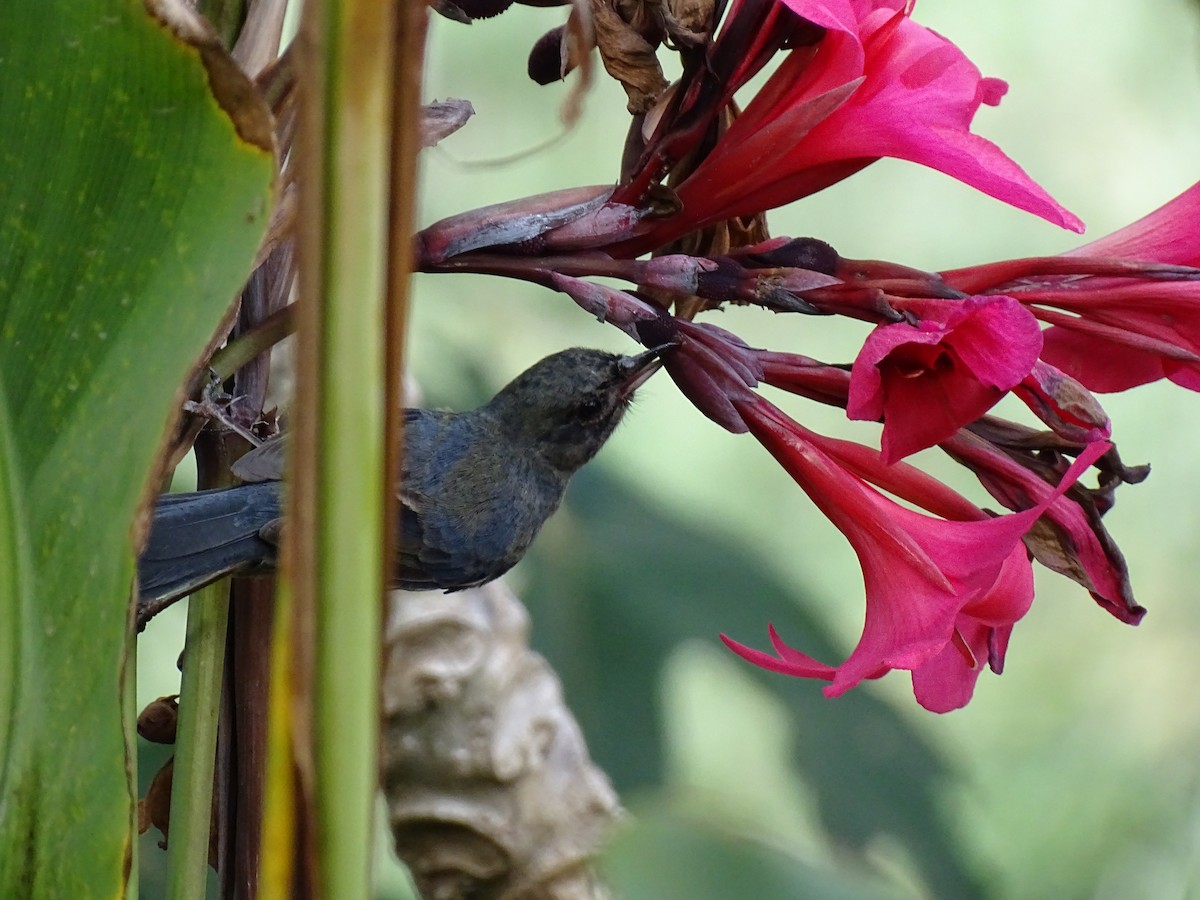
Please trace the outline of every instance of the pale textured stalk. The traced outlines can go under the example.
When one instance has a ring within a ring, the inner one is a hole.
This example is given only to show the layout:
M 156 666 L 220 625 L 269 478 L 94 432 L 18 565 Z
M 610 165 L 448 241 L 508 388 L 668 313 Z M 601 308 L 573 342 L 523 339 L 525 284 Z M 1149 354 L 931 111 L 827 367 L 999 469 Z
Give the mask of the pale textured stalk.
M 601 845 L 623 814 L 606 776 L 591 762 L 581 731 L 564 702 L 558 678 L 545 660 L 528 647 L 528 613 L 501 582 L 450 594 L 392 592 L 385 641 L 381 767 L 395 846 L 424 897 L 451 900 L 486 897 L 490 900 L 599 900 L 611 896 L 591 865 Z

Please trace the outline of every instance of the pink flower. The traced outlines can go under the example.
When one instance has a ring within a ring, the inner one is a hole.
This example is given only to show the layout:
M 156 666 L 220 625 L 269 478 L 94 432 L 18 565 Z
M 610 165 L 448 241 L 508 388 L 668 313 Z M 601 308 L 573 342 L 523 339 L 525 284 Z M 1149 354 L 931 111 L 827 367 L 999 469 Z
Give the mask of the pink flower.
M 757 397 L 751 402 L 733 401 L 751 431 L 849 540 L 862 565 L 866 590 L 866 615 L 863 634 L 848 660 L 833 668 L 774 641 L 778 657 L 774 658 L 722 636 L 728 646 L 755 664 L 794 675 L 829 679 L 826 695 L 837 696 L 867 678 L 877 677 L 892 669 L 911 669 L 918 702 L 933 711 L 948 711 L 968 702 L 984 657 L 995 671 L 1001 670 L 1010 628 L 1027 612 L 1033 596 L 1032 570 L 1020 540 L 1041 514 L 1110 446 L 1102 443 L 1089 446 L 1045 500 L 1019 513 L 992 518 L 943 485 L 904 463 L 886 466 L 870 448 L 818 436 L 793 421 L 768 402 Z M 950 518 L 934 518 L 898 505 L 867 483 L 875 480 L 897 495 Z
M 1036 288 L 1012 294 L 1030 306 L 1038 317 L 1054 326 L 1046 331 L 1043 358 L 1092 390 L 1099 392 L 1116 392 L 1164 378 L 1192 390 L 1200 390 L 1200 281 L 1137 282 L 1127 279 L 1116 285 L 1113 279 L 1093 278 L 1067 285 Z
M 1015 301 L 1002 296 L 954 301 L 914 300 L 905 308 L 923 317 L 917 327 L 902 322 L 879 327 L 868 337 L 852 368 L 847 414 L 851 419 L 884 421 L 882 451 L 884 462 L 891 462 L 935 444 L 982 415 L 1031 373 L 1042 346 L 1042 335 L 1036 320 Z
M 800 150 L 811 167 L 852 159 L 894 157 L 929 166 L 994 197 L 1067 228 L 1082 232 L 1082 223 L 1054 200 L 995 145 L 969 131 L 980 104 L 998 105 L 1008 86 L 999 79 L 985 78 L 955 45 L 910 18 L 913 2 L 855 2 L 858 36 L 863 50 L 863 82 L 848 101 L 809 133 Z M 826 5 L 812 0 L 788 0 L 788 6 L 809 19 L 812 8 Z
M 1146 468 L 1125 468 L 1113 453 L 1100 462 L 1102 489 L 1094 491 L 1078 486 L 1052 502 L 1035 529 L 1024 536 L 1025 544 L 1039 562 L 1085 587 L 1100 606 L 1126 624 L 1137 624 L 1146 611 L 1134 601 L 1124 557 L 1100 519 L 1111 505 L 1110 491 L 1120 482 L 1136 483 L 1146 477 Z M 960 430 L 939 444 L 940 449 L 974 473 L 986 490 L 1008 510 L 1023 511 L 1042 503 L 1062 479 L 1067 467 L 1060 454 L 1071 445 L 1051 435 L 993 418 Z M 1039 415 L 1050 423 L 1057 434 L 1070 433 L 1066 440 L 1080 445 L 1108 439 L 1108 418 L 1083 389 L 1041 362 L 1015 391 L 1035 394 L 1044 408 Z M 851 375 L 843 369 L 795 354 L 757 350 L 763 382 L 825 404 L 846 406 Z M 950 519 L 962 514 L 953 504 L 936 506 L 934 490 L 922 489 L 919 500 L 926 508 Z M 879 470 L 870 476 L 878 486 L 919 499 L 912 490 L 885 480 Z M 870 450 L 861 450 L 859 454 L 868 464 L 854 471 L 869 472 Z
M 948 286 L 973 293 L 1005 294 L 1017 300 L 1051 328 L 1045 331 L 1042 359 L 1093 391 L 1114 392 L 1164 378 L 1193 390 L 1200 390 L 1200 271 L 1190 267 L 1200 264 L 1200 187 L 1198 183 L 1151 214 L 1115 233 L 1057 257 L 1013 260 L 941 273 Z
M 998 79 L 985 78 L 955 45 L 910 19 L 911 3 L 828 0 L 787 0 L 787 6 L 800 16 L 827 29 L 819 44 L 793 49 L 704 161 L 675 188 L 683 209 L 675 215 L 641 224 L 639 238 L 621 249 L 634 255 L 717 221 L 770 209 L 819 191 L 886 155 L 932 167 L 996 198 L 1075 231 L 1083 230 L 1080 221 L 1058 204 L 994 144 L 970 132 L 971 121 L 981 104 L 996 105 L 1008 87 Z M 671 142 L 668 122 L 655 135 L 656 141 Z M 731 11 L 729 20 L 757 4 L 744 3 Z M 655 159 L 652 141 L 645 159 Z M 634 202 L 618 189 L 618 200 Z
M 1172 200 L 1133 223 L 1113 233 L 1068 252 L 1063 256 L 1072 257 L 1124 259 L 1188 266 L 1200 266 L 1200 236 L 1197 232 L 1196 224 L 1200 215 L 1200 181 Z

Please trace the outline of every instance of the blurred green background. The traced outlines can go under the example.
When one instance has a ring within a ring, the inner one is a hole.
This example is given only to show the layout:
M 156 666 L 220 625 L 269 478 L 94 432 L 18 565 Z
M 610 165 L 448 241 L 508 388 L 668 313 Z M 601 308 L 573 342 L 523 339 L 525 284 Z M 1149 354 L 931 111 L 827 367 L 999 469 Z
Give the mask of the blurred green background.
M 848 545 L 751 438 L 727 435 L 698 414 L 665 377 L 652 380 L 600 459 L 576 479 L 565 506 L 509 580 L 532 610 L 535 646 L 556 665 L 591 748 L 639 819 L 610 855 L 611 875 L 627 898 L 1180 898 L 1200 896 L 1200 706 L 1192 697 L 1200 675 L 1200 612 L 1194 595 L 1200 546 L 1199 494 L 1200 398 L 1163 384 L 1103 399 L 1125 460 L 1154 464 L 1148 482 L 1122 490 L 1107 523 L 1128 557 L 1138 598 L 1151 612 L 1136 630 L 1109 618 L 1076 586 L 1041 570 L 1034 609 L 1015 631 L 1003 678 L 984 673 L 969 708 L 942 717 L 920 710 L 902 673 L 826 701 L 818 685 L 758 671 L 723 650 L 718 630 L 763 647 L 768 619 L 796 646 L 834 663 L 847 655 L 862 627 L 860 570 Z M 1181 0 L 972 3 L 921 0 L 915 18 L 957 42 L 986 74 L 1007 79 L 1012 87 L 999 109 L 982 109 L 975 129 L 995 141 L 1100 237 L 1189 187 L 1200 173 L 1200 6 Z M 564 13 L 516 7 L 498 19 L 467 27 L 435 19 L 431 36 L 426 99 L 469 98 L 478 113 L 465 129 L 422 157 L 421 224 L 476 206 L 566 186 L 613 181 L 627 122 L 622 92 L 601 73 L 578 126 L 549 149 L 501 162 L 558 134 L 563 85 L 539 88 L 524 77 L 526 49 Z M 1067 249 L 1080 239 L 906 162 L 881 161 L 847 182 L 771 215 L 773 234 L 818 235 L 848 257 L 885 258 L 931 270 Z M 630 349 L 627 338 L 576 309 L 565 297 L 518 283 L 467 276 L 418 276 L 409 352 L 412 369 L 432 406 L 465 407 L 480 401 L 535 359 L 571 344 Z M 866 334 L 864 325 L 736 309 L 707 317 L 757 344 L 848 362 Z M 140 649 L 143 700 L 169 690 L 184 617 L 175 609 L 152 626 Z M 772 398 L 814 429 L 872 443 L 878 431 L 796 398 Z M 407 897 L 402 875 L 382 848 L 380 897 Z M 157 850 L 145 839 L 146 896 L 152 896 Z M 929 468 L 967 490 L 970 483 L 930 454 Z

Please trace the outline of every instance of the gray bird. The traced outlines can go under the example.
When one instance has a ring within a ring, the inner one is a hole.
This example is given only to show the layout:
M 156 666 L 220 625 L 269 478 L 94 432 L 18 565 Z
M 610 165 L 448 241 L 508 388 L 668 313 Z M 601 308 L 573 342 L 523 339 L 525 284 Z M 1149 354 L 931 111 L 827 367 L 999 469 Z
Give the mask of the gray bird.
M 620 421 L 635 392 L 660 366 L 662 346 L 631 357 L 575 347 L 546 357 L 514 379 L 486 404 L 467 413 L 407 408 L 404 418 L 404 457 L 400 493 L 400 525 L 393 586 L 409 590 L 458 589 L 477 586 L 500 576 L 520 560 L 544 523 L 559 505 L 570 477 L 596 454 Z M 275 440 L 251 451 L 234 466 L 234 474 L 248 483 L 230 488 L 161 496 L 157 502 L 149 537 L 139 562 L 139 619 L 143 622 L 171 602 L 226 575 L 269 570 L 275 562 L 283 505 L 283 442 Z

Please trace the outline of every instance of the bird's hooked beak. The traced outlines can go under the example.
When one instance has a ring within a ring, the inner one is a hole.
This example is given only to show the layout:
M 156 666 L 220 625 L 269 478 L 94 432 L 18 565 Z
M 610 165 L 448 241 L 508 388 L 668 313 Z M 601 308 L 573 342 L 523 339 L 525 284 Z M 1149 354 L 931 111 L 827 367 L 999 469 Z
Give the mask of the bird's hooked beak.
M 623 400 L 630 398 L 636 390 L 650 378 L 663 364 L 660 354 L 664 351 L 676 347 L 675 343 L 666 343 L 635 355 L 621 357 L 616 363 L 620 382 L 619 397 Z

